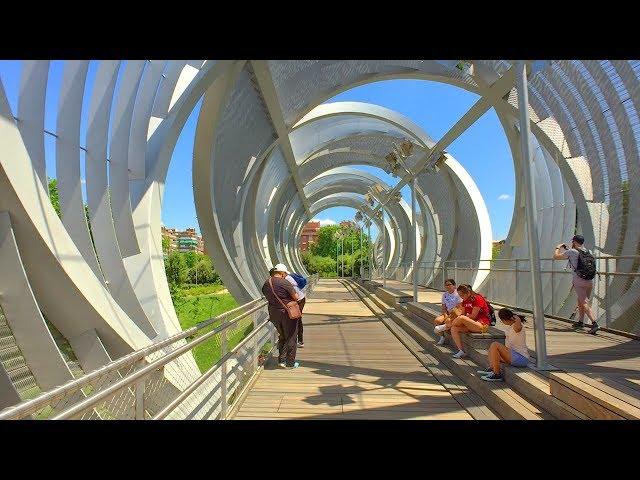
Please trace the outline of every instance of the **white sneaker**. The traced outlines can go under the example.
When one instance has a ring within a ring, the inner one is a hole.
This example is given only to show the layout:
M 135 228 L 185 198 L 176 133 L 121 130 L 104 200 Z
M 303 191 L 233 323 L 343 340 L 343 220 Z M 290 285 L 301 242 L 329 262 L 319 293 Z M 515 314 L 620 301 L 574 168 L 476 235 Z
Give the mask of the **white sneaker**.
M 438 325 L 434 327 L 434 332 L 437 334 L 443 334 L 446 329 L 446 325 L 444 324 L 440 325 Z
M 441 346 L 445 344 L 446 340 L 444 336 L 445 335 L 442 335 L 437 343 L 437 345 Z
M 282 362 L 277 365 L 282 368 L 286 368 L 286 363 Z
M 466 357 L 467 355 L 464 351 L 460 350 L 455 354 L 454 353 L 453 357 L 458 359 Z

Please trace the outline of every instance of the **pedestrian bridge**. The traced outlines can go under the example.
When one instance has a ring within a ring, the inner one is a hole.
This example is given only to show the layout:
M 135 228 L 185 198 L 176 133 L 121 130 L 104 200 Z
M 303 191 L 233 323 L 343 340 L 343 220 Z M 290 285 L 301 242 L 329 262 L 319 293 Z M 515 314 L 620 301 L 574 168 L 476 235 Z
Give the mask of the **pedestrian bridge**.
M 505 384 L 491 384 L 481 381 L 475 371 L 486 366 L 486 346 L 500 335 L 497 330 L 464 339 L 470 359 L 452 359 L 452 349 L 435 345 L 429 311 L 439 302 L 439 292 L 420 287 L 420 302 L 398 303 L 412 286 L 390 280 L 386 289 L 355 279 L 322 279 L 311 278 L 304 317 L 305 347 L 298 350 L 299 369 L 280 369 L 272 355 L 275 330 L 266 318 L 265 300 L 254 301 L 155 345 L 130 354 L 71 382 L 0 412 L 0 419 L 39 418 L 62 419 L 248 419 L 468 419 L 640 419 L 640 344 L 638 340 L 607 332 L 596 337 L 572 330 L 566 322 L 550 319 L 547 324 L 550 357 L 554 371 L 537 371 L 533 364 L 523 369 L 507 367 Z M 207 341 L 222 346 L 220 360 L 193 381 L 180 375 L 180 359 Z M 226 341 L 238 330 L 252 324 L 255 328 L 238 344 L 231 348 Z M 533 337 L 531 324 L 526 326 L 529 340 Z M 534 345 L 529 341 L 531 353 L 535 357 Z
M 317 418 L 374 414 L 373 402 L 382 400 L 377 416 L 504 418 L 635 418 L 640 310 L 640 191 L 640 61 L 377 60 L 325 61 L 241 60 L 22 61 L 15 82 L 0 81 L 0 400 L 1 418 L 230 418 L 289 411 Z M 273 342 L 260 289 L 270 266 L 279 263 L 305 273 L 297 242 L 303 225 L 323 210 L 339 205 L 357 209 L 380 233 L 358 276 L 363 279 L 322 280 L 310 297 L 308 346 L 300 353 L 304 367 L 297 372 L 273 370 L 267 357 Z M 195 208 L 206 248 L 226 288 L 242 306 L 182 332 L 165 274 L 161 235 L 161 214 L 167 174 L 177 140 L 194 110 L 198 109 L 192 163 Z M 469 284 L 495 303 L 533 312 L 535 329 L 528 336 L 538 369 L 507 371 L 505 386 L 484 385 L 473 373 L 484 362 L 488 340 L 501 339 L 499 330 L 484 338 L 468 337 L 469 360 L 452 360 L 447 348 L 434 346 L 430 331 L 435 291 L 446 277 Z M 492 258 L 492 229 L 484 199 L 470 174 L 446 149 L 490 110 L 497 116 L 513 157 L 515 203 L 509 232 L 498 258 Z M 374 81 L 407 78 L 445 83 L 473 94 L 475 103 L 437 140 L 406 116 L 376 104 L 326 101 L 348 89 Z M 575 304 L 570 272 L 545 254 L 580 232 L 598 260 L 592 307 L 602 330 L 595 339 L 567 329 Z M 285 387 L 291 377 L 301 390 L 254 411 L 257 395 Z M 211 343 L 220 356 L 214 368 L 201 372 L 191 350 Z M 47 175 L 54 163 L 59 193 L 59 215 L 49 196 Z M 394 185 L 359 167 L 375 167 L 398 178 Z M 407 301 L 407 282 L 413 282 L 416 302 Z M 407 186 L 412 192 L 411 205 L 400 194 Z

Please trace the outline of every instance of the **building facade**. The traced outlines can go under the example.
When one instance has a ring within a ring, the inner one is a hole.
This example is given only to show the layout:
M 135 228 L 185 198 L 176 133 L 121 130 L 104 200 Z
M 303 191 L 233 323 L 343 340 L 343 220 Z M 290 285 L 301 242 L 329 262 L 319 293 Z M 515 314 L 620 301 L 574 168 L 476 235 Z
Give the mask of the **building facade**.
M 202 237 L 196 233 L 195 228 L 188 228 L 183 231 L 176 230 L 175 228 L 167 228 L 163 226 L 162 228 L 162 235 L 170 240 L 169 248 L 167 253 L 170 253 L 174 251 L 185 252 L 194 251 L 199 254 L 204 254 L 204 243 Z
M 300 247 L 301 251 L 307 251 L 312 243 L 315 243 L 317 240 L 320 227 L 320 221 L 311 221 L 306 223 L 302 230 L 300 240 Z

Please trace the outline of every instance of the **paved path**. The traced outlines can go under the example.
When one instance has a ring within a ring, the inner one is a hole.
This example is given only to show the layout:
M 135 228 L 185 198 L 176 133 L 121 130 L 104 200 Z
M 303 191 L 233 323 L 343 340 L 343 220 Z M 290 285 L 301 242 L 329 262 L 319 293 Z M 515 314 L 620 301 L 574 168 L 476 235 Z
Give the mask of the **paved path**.
M 234 419 L 473 419 L 470 415 L 433 376 L 359 299 L 336 280 L 322 279 L 314 289 L 313 296 L 307 300 L 304 315 L 305 348 L 298 350 L 297 360 L 302 364 L 299 369 L 287 370 L 273 367 L 264 370 L 247 396 Z

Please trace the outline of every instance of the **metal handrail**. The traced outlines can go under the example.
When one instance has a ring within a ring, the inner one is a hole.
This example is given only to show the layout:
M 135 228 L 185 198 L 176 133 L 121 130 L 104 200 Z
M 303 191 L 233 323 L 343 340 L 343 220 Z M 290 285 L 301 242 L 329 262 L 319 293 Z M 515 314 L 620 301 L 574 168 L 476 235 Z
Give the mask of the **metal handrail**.
M 266 302 L 265 298 L 261 297 L 219 315 L 203 321 L 184 331 L 171 336 L 166 339 L 135 351 L 117 360 L 111 362 L 77 379 L 71 380 L 33 399 L 28 400 L 0 411 L 0 420 L 24 417 L 24 411 L 35 412 L 55 401 L 65 397 L 68 393 L 80 390 L 89 385 L 94 381 L 110 373 L 114 373 L 123 368 L 134 364 L 151 354 L 156 352 L 163 348 L 188 337 L 218 321 L 223 320 L 259 301 Z
M 131 353 L 100 368 L 80 378 L 72 380 L 33 399 L 25 401 L 0 411 L 0 420 L 24 418 L 29 416 L 56 401 L 66 397 L 70 393 L 79 391 L 93 382 L 111 373 L 115 373 L 125 367 L 133 365 L 149 355 L 190 336 L 220 320 L 221 325 L 192 341 L 163 356 L 101 391 L 88 397 L 56 415 L 52 419 L 69 418 L 89 409 L 118 392 L 141 380 L 213 336 L 224 331 L 267 305 L 266 299 L 261 297 L 224 313 L 201 322 L 186 330 L 159 342 Z M 235 347 L 228 353 L 223 352 L 223 357 L 178 396 L 185 398 L 189 395 L 182 395 L 187 391 L 191 392 L 208 378 L 236 352 L 268 324 L 268 320 L 259 325 Z M 306 290 L 311 290 L 318 280 L 318 274 L 309 277 L 309 281 Z M 174 400 L 170 405 L 178 406 L 180 402 Z M 167 414 L 171 412 L 165 407 L 161 413 Z M 230 320 L 224 321 L 235 314 L 239 314 Z
M 531 258 L 499 258 L 495 259 L 447 259 L 423 261 L 417 265 L 416 272 L 420 278 L 419 283 L 426 286 L 432 284 L 442 273 L 442 282 L 447 274 L 458 282 L 460 273 L 469 283 L 475 274 L 481 272 L 488 272 L 495 275 L 497 281 L 500 275 L 509 274 L 515 275 L 513 282 L 515 293 L 505 284 L 505 294 L 498 292 L 498 296 L 509 300 L 503 300 L 504 304 L 513 303 L 512 297 L 519 298 L 518 290 L 524 274 L 525 286 L 531 271 Z M 597 271 L 593 286 L 592 310 L 597 319 L 602 318 L 606 327 L 613 329 L 620 312 L 611 307 L 617 302 L 621 295 L 628 291 L 630 285 L 640 277 L 640 255 L 615 255 L 607 256 L 595 255 Z M 549 315 L 559 319 L 571 321 L 566 303 L 571 300 L 566 288 L 574 270 L 567 265 L 568 259 L 540 258 L 541 263 L 545 261 L 552 262 L 538 272 L 546 277 L 544 300 L 546 304 L 544 308 L 545 315 Z M 402 262 L 391 277 L 401 280 L 406 280 L 412 266 L 410 262 Z M 487 286 L 493 293 L 498 285 L 491 282 Z M 627 326 L 615 332 L 634 333 L 626 332 Z M 563 290 L 556 292 L 556 286 L 562 286 Z
M 251 309 L 240 316 L 230 321 L 223 324 L 193 341 L 184 345 L 144 367 L 132 374 L 120 380 L 109 387 L 91 396 L 56 415 L 51 418 L 53 420 L 68 419 L 93 407 L 99 404 L 102 400 L 110 397 L 117 392 L 133 384 L 157 370 L 211 337 L 225 330 L 242 319 L 262 308 L 266 305 L 266 300 L 264 303 Z M 227 360 L 230 352 L 215 364 L 217 365 Z

